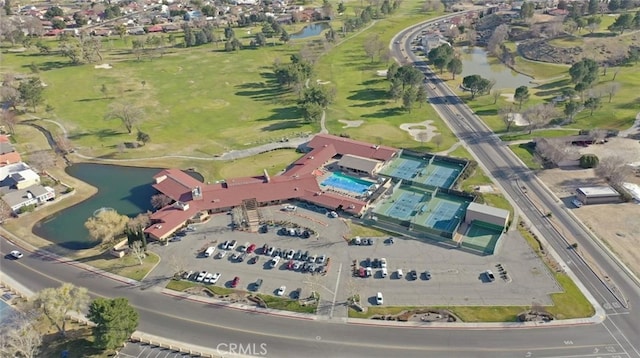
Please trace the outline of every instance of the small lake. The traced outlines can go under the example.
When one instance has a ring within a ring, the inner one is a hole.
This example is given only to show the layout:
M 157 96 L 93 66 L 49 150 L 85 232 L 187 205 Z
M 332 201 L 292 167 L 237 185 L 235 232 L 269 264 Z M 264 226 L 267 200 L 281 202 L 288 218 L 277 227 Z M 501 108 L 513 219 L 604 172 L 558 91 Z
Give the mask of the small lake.
M 325 30 L 330 28 L 329 23 L 325 22 L 316 22 L 318 23 L 313 23 L 304 27 L 301 31 L 295 33 L 290 36 L 290 39 L 300 39 L 319 35 Z
M 53 243 L 69 249 L 83 249 L 92 247 L 96 244 L 90 237 L 88 232 L 84 226 L 84 222 L 97 210 L 103 208 L 112 208 L 121 214 L 133 217 L 152 208 L 150 201 L 151 196 L 158 192 L 151 186 L 154 177 L 161 169 L 83 163 L 72 165 L 65 170 L 68 174 L 97 188 L 97 194 L 90 198 L 72 207 L 65 209 L 46 218 L 36 224 L 33 229 L 33 233 Z M 202 180 L 198 173 L 186 172 L 198 179 Z
M 460 78 L 467 76 L 476 74 L 488 79 L 496 82 L 494 88 L 500 89 L 505 88 L 516 88 L 524 85 L 529 86 L 530 82 L 533 78 L 516 72 L 492 57 L 488 57 L 486 50 L 480 47 L 462 47 L 460 52 L 463 65 L 463 70 Z

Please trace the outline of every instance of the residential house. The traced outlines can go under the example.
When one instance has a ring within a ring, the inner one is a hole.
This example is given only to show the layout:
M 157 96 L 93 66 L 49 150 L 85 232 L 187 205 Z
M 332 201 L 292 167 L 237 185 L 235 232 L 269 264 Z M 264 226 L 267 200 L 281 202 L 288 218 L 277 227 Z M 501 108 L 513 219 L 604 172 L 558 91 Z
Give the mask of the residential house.
M 18 153 L 10 142 L 8 135 L 0 135 L 0 167 L 21 162 L 21 157 L 19 153 Z
M 8 192 L 2 196 L 2 200 L 9 205 L 14 213 L 18 213 L 21 208 L 32 205 L 36 206 L 55 199 L 55 190 L 51 187 L 39 185 L 33 185 L 23 189 L 13 190 Z

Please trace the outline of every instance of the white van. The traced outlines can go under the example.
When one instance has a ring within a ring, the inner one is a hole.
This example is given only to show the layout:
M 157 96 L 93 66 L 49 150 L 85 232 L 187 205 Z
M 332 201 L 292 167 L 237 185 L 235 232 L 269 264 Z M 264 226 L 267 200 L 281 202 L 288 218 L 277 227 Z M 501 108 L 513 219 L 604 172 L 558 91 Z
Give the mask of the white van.
M 386 267 L 381 269 L 381 274 L 383 278 L 386 278 L 388 276 L 388 272 Z
M 210 246 L 205 250 L 204 255 L 205 257 L 209 257 L 212 256 L 215 251 L 215 247 L 214 246 Z
M 403 277 L 403 273 L 402 269 L 398 269 L 397 272 L 397 278 L 399 279 Z

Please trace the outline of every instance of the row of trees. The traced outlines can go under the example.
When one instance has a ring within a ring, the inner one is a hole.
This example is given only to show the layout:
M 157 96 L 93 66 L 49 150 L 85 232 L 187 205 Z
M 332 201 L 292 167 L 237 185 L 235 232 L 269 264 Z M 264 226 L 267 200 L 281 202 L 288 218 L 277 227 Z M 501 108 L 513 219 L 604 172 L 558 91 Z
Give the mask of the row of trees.
M 423 84 L 424 79 L 424 75 L 421 71 L 409 64 L 400 67 L 395 61 L 387 70 L 387 80 L 391 82 L 389 92 L 389 96 L 396 101 L 402 98 L 403 108 L 410 113 L 416 102 L 420 104 L 420 107 L 427 99 L 427 95 L 426 90 Z
M 440 70 L 442 74 L 445 68 L 451 73 L 454 80 L 456 75 L 462 73 L 463 65 L 461 60 L 454 51 L 454 49 L 449 44 L 444 44 L 440 46 L 435 48 L 434 48 L 429 51 L 427 56 L 429 60 L 436 68 Z
M 38 328 L 40 322 L 45 319 L 57 330 L 59 335 L 64 338 L 67 333 L 66 324 L 70 315 L 88 312 L 86 317 L 95 324 L 93 328 L 94 346 L 99 349 L 106 350 L 112 350 L 121 346 L 137 328 L 139 321 L 139 314 L 124 297 L 111 299 L 103 298 L 90 299 L 88 292 L 85 288 L 77 287 L 70 283 L 65 283 L 56 288 L 46 288 L 36 294 L 34 299 L 21 311 L 17 312 L 2 328 L 2 340 L 0 340 L 0 352 L 2 356 L 12 357 L 35 358 L 41 356 L 41 347 L 43 343 L 42 334 Z

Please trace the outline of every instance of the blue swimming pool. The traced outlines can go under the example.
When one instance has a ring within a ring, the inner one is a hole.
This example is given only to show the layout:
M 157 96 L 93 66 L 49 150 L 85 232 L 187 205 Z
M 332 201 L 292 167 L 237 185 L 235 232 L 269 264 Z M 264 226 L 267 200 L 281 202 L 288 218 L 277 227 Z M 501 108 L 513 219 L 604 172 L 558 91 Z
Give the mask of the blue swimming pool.
M 332 175 L 323 181 L 321 184 L 323 186 L 333 187 L 339 189 L 351 192 L 358 194 L 363 194 L 370 188 L 373 183 L 357 178 L 353 177 L 340 173 L 332 173 Z

